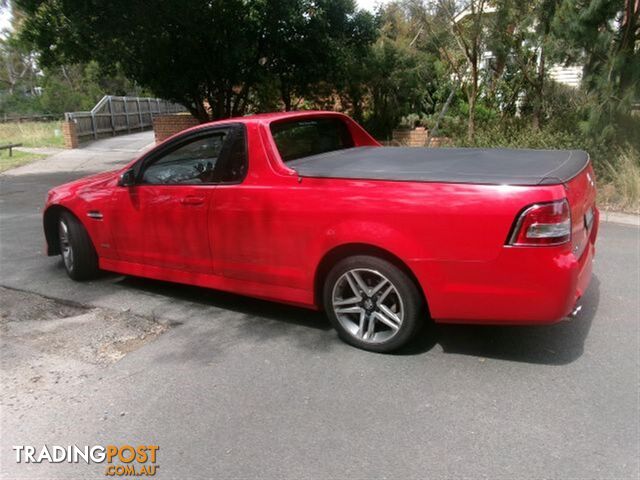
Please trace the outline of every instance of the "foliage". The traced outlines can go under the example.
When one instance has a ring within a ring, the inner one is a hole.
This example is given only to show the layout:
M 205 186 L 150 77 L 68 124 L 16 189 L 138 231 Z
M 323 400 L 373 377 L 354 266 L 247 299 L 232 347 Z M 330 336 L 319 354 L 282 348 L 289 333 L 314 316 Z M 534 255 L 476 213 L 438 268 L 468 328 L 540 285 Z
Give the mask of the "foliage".
M 41 55 L 41 63 L 48 66 L 76 62 L 98 61 L 102 65 L 120 64 L 126 75 L 160 96 L 183 104 L 199 119 L 221 118 L 244 113 L 248 108 L 256 91 L 264 94 L 263 82 L 278 87 L 285 109 L 294 107 L 294 96 L 300 97 L 309 93 L 313 85 L 330 79 L 339 62 L 344 50 L 372 40 L 371 15 L 356 11 L 353 0 L 213 0 L 209 2 L 185 2 L 181 0 L 165 0 L 149 8 L 149 3 L 142 0 L 119 0 L 108 2 L 97 0 L 21 0 L 16 3 L 28 13 L 23 36 L 36 45 Z
M 557 39 L 557 57 L 567 62 L 578 61 L 584 64 L 584 74 L 583 87 L 590 98 L 591 107 L 583 127 L 589 134 L 597 137 L 600 142 L 619 143 L 627 140 L 628 133 L 638 126 L 638 121 L 631 116 L 631 104 L 640 100 L 640 6 L 636 0 L 563 0 L 553 21 L 554 33 Z M 636 148 L 640 148 L 640 129 L 635 129 L 635 135 L 630 139 Z
M 389 139 L 394 128 L 424 126 L 463 145 L 585 149 L 592 155 L 599 177 L 632 195 L 623 178 L 637 179 L 640 145 L 640 4 L 634 0 L 391 0 L 378 8 L 374 16 L 355 7 L 353 0 L 265 0 L 157 1 L 152 8 L 143 0 L 15 0 L 23 13 L 16 30 L 22 33 L 0 42 L 0 59 L 7 74 L 0 72 L 0 113 L 10 111 L 57 112 L 89 107 L 101 94 L 137 91 L 142 88 L 158 96 L 181 103 L 202 121 L 260 111 L 319 108 L 345 110 L 380 139 Z M 552 66 L 583 65 L 583 84 L 577 89 L 554 83 L 549 73 Z
M 33 114 L 56 114 L 61 115 L 66 111 L 90 110 L 105 93 L 120 95 L 138 95 L 145 94 L 143 90 L 125 77 L 117 65 L 106 71 L 94 61 L 85 64 L 61 65 L 40 69 L 37 64 L 38 56 L 22 38 L 14 33 L 8 33 L 0 39 L 0 114 L 11 116 L 19 116 Z
M 603 206 L 611 208 L 618 208 L 640 214 L 640 152 L 632 147 L 628 146 L 621 151 L 621 154 L 611 160 L 607 160 L 603 162 L 605 171 L 604 181 L 599 186 L 599 200 Z

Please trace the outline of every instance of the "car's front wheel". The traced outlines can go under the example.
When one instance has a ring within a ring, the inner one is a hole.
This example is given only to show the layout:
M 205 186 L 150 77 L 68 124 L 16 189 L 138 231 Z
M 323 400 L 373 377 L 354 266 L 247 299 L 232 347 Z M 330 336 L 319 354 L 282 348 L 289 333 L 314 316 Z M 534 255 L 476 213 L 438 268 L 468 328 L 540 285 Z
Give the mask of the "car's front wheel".
M 58 222 L 58 236 L 61 256 L 68 275 L 74 280 L 85 280 L 93 278 L 98 274 L 98 258 L 92 242 L 86 230 L 76 217 L 69 213 L 64 212 L 60 216 Z
M 413 338 L 425 320 L 426 315 L 423 297 L 413 280 L 397 266 L 381 258 L 363 255 L 346 258 L 336 264 L 327 275 L 323 291 L 324 306 L 328 316 L 341 338 L 348 343 L 363 349 L 378 352 L 391 352 L 403 346 Z

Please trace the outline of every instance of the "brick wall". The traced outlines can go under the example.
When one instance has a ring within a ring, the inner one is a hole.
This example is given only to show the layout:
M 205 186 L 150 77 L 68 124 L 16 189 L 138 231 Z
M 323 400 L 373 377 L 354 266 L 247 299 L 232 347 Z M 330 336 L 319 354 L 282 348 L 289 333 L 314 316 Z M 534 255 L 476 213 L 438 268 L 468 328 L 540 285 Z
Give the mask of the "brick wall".
M 77 133 L 77 127 L 75 122 L 71 121 L 63 121 L 62 124 L 62 131 L 64 142 L 65 148 L 71 149 L 78 148 L 79 144 L 79 141 Z
M 392 145 L 396 145 L 412 147 L 426 147 L 429 141 L 429 147 L 438 148 L 438 147 L 453 146 L 453 142 L 451 138 L 445 137 L 431 137 L 429 140 L 429 131 L 423 127 L 417 127 L 412 130 L 394 130 L 392 134 L 393 141 L 391 143 Z
M 432 137 L 429 142 L 429 147 L 437 148 L 438 147 L 451 147 L 453 146 L 453 142 L 451 138 L 447 137 Z
M 393 130 L 392 135 L 393 141 L 403 146 L 416 147 L 424 147 L 428 136 L 428 131 L 423 127 L 418 127 L 412 130 Z
M 198 120 L 190 114 L 170 114 L 168 115 L 158 115 L 153 118 L 153 127 L 156 143 L 162 142 L 162 141 L 176 133 L 199 124 Z

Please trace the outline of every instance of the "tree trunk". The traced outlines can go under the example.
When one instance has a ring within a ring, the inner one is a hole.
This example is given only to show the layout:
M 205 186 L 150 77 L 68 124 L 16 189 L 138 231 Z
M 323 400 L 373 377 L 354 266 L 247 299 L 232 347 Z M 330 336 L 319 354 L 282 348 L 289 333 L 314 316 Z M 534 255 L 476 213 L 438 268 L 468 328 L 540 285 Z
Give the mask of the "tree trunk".
M 475 93 L 470 96 L 469 101 L 468 123 L 468 127 L 467 138 L 469 141 L 473 141 L 475 136 L 475 115 L 476 97 Z
M 189 102 L 184 104 L 188 111 L 201 123 L 205 123 L 211 121 L 204 105 L 204 99 L 200 100 L 197 100 L 193 103 Z
M 467 135 L 469 142 L 474 140 L 476 128 L 475 121 L 476 106 L 478 94 L 478 72 L 477 57 L 474 58 L 475 63 L 472 67 L 472 78 L 471 82 L 470 91 L 468 97 L 469 110 L 468 115 L 468 131 Z
M 353 113 L 353 117 L 356 122 L 362 123 L 364 115 L 362 104 L 362 94 L 361 90 L 359 86 L 352 86 L 349 90 L 349 95 L 352 105 Z
M 426 146 L 429 147 L 431 142 L 432 137 L 437 136 L 440 124 L 449 109 L 451 103 L 459 86 L 459 81 L 452 89 L 438 117 L 434 126 L 429 133 L 429 135 Z
M 637 40 L 638 32 L 640 29 L 639 21 L 640 11 L 640 0 L 625 0 L 623 20 L 620 24 L 619 30 L 620 34 L 620 40 L 618 49 L 619 55 L 623 56 L 627 58 L 632 58 Z M 633 79 L 633 67 L 630 61 L 626 68 L 622 68 L 620 76 L 620 89 L 624 91 L 628 87 L 630 86 Z
M 536 81 L 535 90 L 534 109 L 532 121 L 532 126 L 535 131 L 539 131 L 542 123 L 543 97 L 544 89 L 545 67 L 545 58 L 544 49 L 541 45 L 540 56 L 538 64 L 537 80 Z
M 286 87 L 283 87 L 281 92 L 281 96 L 285 109 L 285 111 L 291 111 L 292 109 L 292 100 L 290 92 Z

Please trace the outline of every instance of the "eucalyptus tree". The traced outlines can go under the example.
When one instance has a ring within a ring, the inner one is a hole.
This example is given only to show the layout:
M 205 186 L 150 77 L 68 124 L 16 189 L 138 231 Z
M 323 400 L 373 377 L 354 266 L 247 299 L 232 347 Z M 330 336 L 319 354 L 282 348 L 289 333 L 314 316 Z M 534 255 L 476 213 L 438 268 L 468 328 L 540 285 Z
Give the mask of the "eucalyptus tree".
M 160 0 L 150 3 L 144 0 L 15 0 L 26 15 L 24 36 L 36 46 L 43 66 L 96 60 L 105 69 L 118 64 L 125 75 L 160 96 L 183 104 L 201 121 L 244 114 L 250 107 L 257 91 L 263 94 L 274 91 L 263 86 L 275 82 L 285 108 L 295 107 L 293 98 L 307 94 L 313 84 L 330 79 L 341 57 L 337 52 L 360 42 L 370 41 L 370 37 L 360 31 L 368 19 L 357 11 L 353 0 L 180 0 Z

